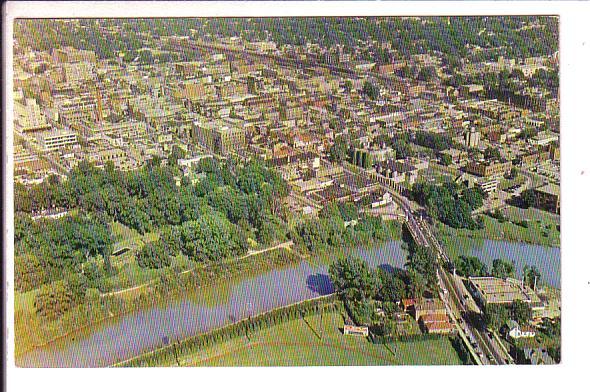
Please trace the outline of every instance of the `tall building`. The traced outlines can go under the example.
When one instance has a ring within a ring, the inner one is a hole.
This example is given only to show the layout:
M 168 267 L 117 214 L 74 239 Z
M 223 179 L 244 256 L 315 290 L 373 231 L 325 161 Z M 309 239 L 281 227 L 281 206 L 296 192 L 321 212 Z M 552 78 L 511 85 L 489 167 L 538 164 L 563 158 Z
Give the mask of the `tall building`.
M 218 154 L 224 155 L 230 152 L 243 148 L 245 145 L 245 132 L 244 127 L 237 124 L 231 119 L 219 119 L 207 122 L 194 122 L 192 132 L 193 139 L 203 146 Z
M 480 132 L 475 130 L 475 128 L 472 128 L 466 132 L 465 137 L 465 142 L 466 146 L 474 148 L 478 148 L 480 141 Z

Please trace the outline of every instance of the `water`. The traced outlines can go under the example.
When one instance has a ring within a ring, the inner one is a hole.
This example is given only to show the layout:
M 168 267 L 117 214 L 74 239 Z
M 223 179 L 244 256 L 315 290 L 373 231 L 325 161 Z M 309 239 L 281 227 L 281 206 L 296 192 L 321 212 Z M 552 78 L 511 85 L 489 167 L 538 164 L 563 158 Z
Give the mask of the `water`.
M 333 288 L 328 276 L 328 266 L 314 264 L 303 261 L 294 265 L 269 271 L 254 277 L 227 282 L 212 289 L 208 288 L 197 290 L 186 298 L 119 317 L 99 326 L 97 330 L 72 339 L 63 339 L 42 349 L 38 349 L 27 354 L 17 360 L 17 366 L 26 367 L 102 367 L 124 360 L 171 342 L 225 325 L 272 309 L 333 292 Z M 402 267 L 408 254 L 402 249 L 400 241 L 391 241 L 369 249 L 360 248 L 351 252 L 368 261 L 370 267 L 377 267 L 384 264 L 394 267 Z
M 497 258 L 514 261 L 518 278 L 522 277 L 523 270 L 526 265 L 531 266 L 535 266 L 540 272 L 542 282 L 556 288 L 560 288 L 561 277 L 560 258 L 560 248 L 556 247 L 548 247 L 531 244 L 489 240 L 484 240 L 476 243 L 471 244 L 466 254 L 473 256 L 477 256 L 483 263 L 487 265 L 490 272 L 492 268 L 492 261 Z
M 43 349 L 38 349 L 23 356 L 16 361 L 18 367 L 102 367 L 124 360 L 174 341 L 219 327 L 275 308 L 333 292 L 333 288 L 328 276 L 328 267 L 303 261 L 296 264 L 266 272 L 254 277 L 231 280 L 215 287 L 196 290 L 184 299 L 119 317 L 97 327 L 95 331 L 69 339 L 61 340 Z M 476 255 L 491 268 L 493 258 L 515 259 L 517 271 L 520 275 L 525 264 L 535 265 L 541 273 L 543 281 L 555 287 L 560 287 L 560 249 L 528 244 L 486 240 L 466 243 L 464 254 Z M 381 245 L 353 250 L 352 253 L 366 260 L 370 267 L 403 267 L 407 254 L 399 241 L 390 241 Z

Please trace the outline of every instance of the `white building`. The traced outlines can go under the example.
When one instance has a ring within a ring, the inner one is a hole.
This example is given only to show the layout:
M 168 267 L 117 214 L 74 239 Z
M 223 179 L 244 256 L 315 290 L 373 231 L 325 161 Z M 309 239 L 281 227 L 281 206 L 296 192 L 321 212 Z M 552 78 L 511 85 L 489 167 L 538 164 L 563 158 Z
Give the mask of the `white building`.
M 39 143 L 44 151 L 55 151 L 67 146 L 71 146 L 77 144 L 78 142 L 76 133 L 70 131 L 64 130 L 53 130 L 49 131 L 42 132 L 37 135 L 37 139 Z

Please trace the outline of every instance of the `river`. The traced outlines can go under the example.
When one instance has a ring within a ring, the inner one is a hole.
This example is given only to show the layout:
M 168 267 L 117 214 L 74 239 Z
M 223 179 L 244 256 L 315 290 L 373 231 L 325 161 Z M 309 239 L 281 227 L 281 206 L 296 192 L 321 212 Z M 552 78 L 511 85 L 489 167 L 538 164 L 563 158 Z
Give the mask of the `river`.
M 262 273 L 253 277 L 230 280 L 213 288 L 198 289 L 181 299 L 172 301 L 168 304 L 157 306 L 121 316 L 105 322 L 92 331 L 81 334 L 75 338 L 59 340 L 47 346 L 30 352 L 17 359 L 16 365 L 20 367 L 104 367 L 154 349 L 165 344 L 207 331 L 268 310 L 333 292 L 333 288 L 328 276 L 328 266 L 302 261 L 293 265 Z M 529 256 L 522 258 L 520 252 L 525 255 L 537 255 L 537 259 L 546 258 L 555 269 L 540 268 L 545 280 L 559 282 L 559 249 L 539 247 L 532 245 L 494 241 L 484 241 L 480 248 L 476 243 L 469 251 L 489 264 L 493 258 L 500 257 L 518 260 L 528 260 Z M 407 254 L 400 241 L 390 241 L 380 245 L 352 250 L 352 253 L 366 260 L 371 267 L 403 267 Z M 522 270 L 522 266 L 517 263 L 517 269 Z
M 492 261 L 497 258 L 514 261 L 518 278 L 522 277 L 524 267 L 527 265 L 536 267 L 540 271 L 542 284 L 546 284 L 559 289 L 561 286 L 561 271 L 560 248 L 556 247 L 548 247 L 539 245 L 495 240 L 476 240 L 462 239 L 456 243 L 458 254 L 463 254 L 477 257 L 488 267 L 488 271 L 491 272 L 492 266 Z

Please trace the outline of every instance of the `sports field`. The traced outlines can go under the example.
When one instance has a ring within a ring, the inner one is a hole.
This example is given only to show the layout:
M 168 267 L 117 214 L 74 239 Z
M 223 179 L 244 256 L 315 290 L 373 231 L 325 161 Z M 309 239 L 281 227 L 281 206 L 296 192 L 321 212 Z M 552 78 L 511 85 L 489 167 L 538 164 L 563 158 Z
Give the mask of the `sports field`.
M 180 366 L 282 366 L 377 365 L 460 365 L 461 361 L 447 338 L 418 342 L 402 342 L 385 345 L 372 344 L 365 337 L 345 336 L 339 331 L 343 324 L 342 316 L 338 313 L 327 313 L 322 316 L 317 315 L 287 322 L 238 338 L 231 339 L 193 352 L 178 358 Z M 160 365 L 177 366 L 178 362 Z

